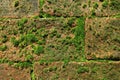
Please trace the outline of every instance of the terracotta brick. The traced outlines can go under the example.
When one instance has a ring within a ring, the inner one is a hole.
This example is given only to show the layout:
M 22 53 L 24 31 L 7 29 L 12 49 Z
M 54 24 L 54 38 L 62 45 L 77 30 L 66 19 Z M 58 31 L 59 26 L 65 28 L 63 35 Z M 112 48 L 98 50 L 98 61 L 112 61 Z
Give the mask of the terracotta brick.
M 34 15 L 38 15 L 39 11 L 39 4 L 38 0 L 28 0 L 30 1 L 22 0 L 1 0 L 0 3 L 0 17 L 5 18 L 9 18 L 7 17 L 14 18 L 29 17 L 33 16 Z
M 49 60 L 59 61 L 66 60 L 74 61 L 77 60 L 82 60 L 83 56 L 84 56 L 82 51 L 83 51 L 84 42 L 83 42 L 84 40 L 82 36 L 84 36 L 84 28 L 84 24 L 83 24 L 82 28 L 78 23 L 77 25 L 77 19 L 75 18 L 48 18 L 46 19 L 28 19 L 27 23 L 26 23 L 21 26 L 19 26 L 18 22 L 22 21 L 22 19 L 10 19 L 2 20 L 0 21 L 1 31 L 0 37 L 1 39 L 0 46 L 2 46 L 6 45 L 7 47 L 8 48 L 4 51 L 0 51 L 0 58 L 6 58 L 10 60 L 17 61 L 25 61 L 27 57 L 27 55 L 32 55 L 35 61 L 40 60 L 44 60 L 42 59 Z M 24 47 L 21 47 L 21 45 L 24 46 L 23 44 L 24 44 L 22 40 L 17 47 L 11 42 L 11 40 L 13 37 L 17 40 L 20 40 L 22 35 L 22 37 L 28 34 L 35 34 L 35 36 L 38 40 L 38 41 L 31 43 Z M 32 46 L 32 45 L 36 46 L 40 45 L 44 47 L 44 52 L 42 53 L 34 53 Z M 4 37 L 2 37 L 6 35 L 8 40 L 6 42 L 2 42 L 4 39 Z M 78 31 L 78 30 L 82 31 L 80 35 Z M 76 28 L 78 28 L 79 25 L 79 28 L 77 31 Z M 75 37 L 77 33 L 77 38 L 75 38 Z M 43 41 L 43 43 L 39 42 L 42 41 Z M 78 37 L 80 37 L 79 39 L 78 41 Z M 83 22 L 84 23 L 84 19 Z
M 120 10 L 120 1 L 118 0 L 107 0 L 103 2 L 102 2 L 99 0 L 67 0 L 69 1 L 63 0 L 56 0 L 58 1 L 54 0 L 50 1 L 51 0 L 45 0 L 44 3 L 44 5 L 42 7 L 42 11 L 47 14 L 49 14 L 55 16 L 59 16 L 57 17 L 62 16 L 67 17 L 72 16 L 76 17 L 85 16 L 92 16 L 90 15 L 95 16 L 112 16 L 118 14 L 119 14 Z
M 94 18 L 92 19 L 86 19 L 85 32 L 86 32 L 85 43 L 86 44 L 85 47 L 85 52 L 87 59 L 104 59 L 119 60 L 120 58 L 119 53 L 120 55 L 120 34 L 119 36 L 120 32 L 120 19 L 118 18 Z
M 119 66 L 120 68 L 120 62 L 71 62 L 66 65 L 65 63 L 59 62 L 54 62 L 52 63 L 45 64 L 35 63 L 34 66 L 34 73 L 36 77 L 36 80 L 43 79 L 47 79 L 51 80 L 53 79 L 62 80 L 60 79 L 65 80 L 97 80 L 95 79 L 102 80 L 104 79 L 109 80 L 118 80 L 120 79 L 119 74 L 120 76 L 120 71 Z
M 30 71 L 27 69 L 22 69 L 24 70 L 17 69 L 8 65 L 9 64 L 3 63 L 1 64 L 0 65 L 0 80 L 30 80 L 31 76 L 30 78 Z

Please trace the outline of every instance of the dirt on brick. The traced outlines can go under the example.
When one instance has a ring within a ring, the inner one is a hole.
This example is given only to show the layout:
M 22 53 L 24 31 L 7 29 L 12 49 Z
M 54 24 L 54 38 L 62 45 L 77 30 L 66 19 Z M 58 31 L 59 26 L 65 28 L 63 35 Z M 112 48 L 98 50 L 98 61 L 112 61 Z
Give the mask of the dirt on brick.
M 92 19 L 88 19 L 86 20 L 86 24 L 85 28 L 86 34 L 85 43 L 86 41 L 85 49 L 86 57 L 89 59 L 107 59 L 116 60 L 120 60 L 120 55 L 119 57 L 120 51 L 120 34 L 119 36 L 120 32 L 120 19 L 118 18 L 96 18 Z
M 80 79 L 85 80 L 96 80 L 96 79 L 100 80 L 104 79 L 109 80 L 118 80 L 120 79 L 119 74 L 120 76 L 120 69 L 117 67 L 120 67 L 120 62 L 109 62 L 111 63 L 105 62 L 71 62 L 67 64 L 59 62 L 54 62 L 52 63 L 47 63 L 49 64 L 43 63 L 45 64 L 35 63 L 34 66 L 34 73 L 36 77 L 36 80 L 43 79 L 50 79 L 50 80 L 54 79 L 61 80 L 61 79 L 65 80 L 63 79 L 68 80 L 82 80 Z
M 17 0 L 1 0 L 0 5 L 0 17 L 5 18 L 16 18 L 29 17 L 34 16 L 39 14 L 39 4 L 38 0 L 33 0 L 35 1 L 31 0 L 28 1 L 24 0 L 19 0 L 21 1 Z
M 30 70 L 28 69 L 23 69 L 23 70 L 12 67 L 5 63 L 1 63 L 3 64 L 0 64 L 0 80 L 30 80 L 31 79 L 30 74 Z

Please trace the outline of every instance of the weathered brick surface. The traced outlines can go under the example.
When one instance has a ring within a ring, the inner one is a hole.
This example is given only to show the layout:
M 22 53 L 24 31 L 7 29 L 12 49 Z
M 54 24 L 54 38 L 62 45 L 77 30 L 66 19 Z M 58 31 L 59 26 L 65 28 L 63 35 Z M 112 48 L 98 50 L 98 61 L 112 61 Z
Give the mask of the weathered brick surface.
M 0 15 L 1 13 L 0 17 L 10 17 L 14 18 L 27 17 L 31 17 L 39 14 L 39 11 L 55 16 L 60 16 L 58 17 L 62 16 L 66 17 L 71 16 L 77 17 L 84 16 L 89 16 L 93 15 L 98 16 L 110 16 L 114 15 L 119 14 L 120 10 L 120 1 L 118 0 L 107 0 L 102 2 L 99 0 L 73 0 L 75 1 L 71 0 L 67 0 L 69 1 L 63 0 L 51 0 L 53 1 L 47 0 L 42 1 L 36 0 L 30 0 L 28 1 L 24 0 L 18 1 L 20 0 L 1 0 L 0 7 Z
M 38 0 L 0 0 L 0 17 L 3 17 L 1 18 L 6 17 L 18 18 L 23 17 L 30 17 L 34 15 L 38 15 L 39 11 L 39 4 Z
M 34 71 L 36 78 L 36 80 L 41 80 L 39 79 L 48 80 L 46 79 L 53 80 L 119 80 L 120 78 L 120 71 L 119 66 L 120 68 L 120 62 L 82 62 L 78 63 L 80 62 L 76 63 L 72 62 L 66 65 L 65 64 L 60 62 L 55 62 L 57 63 L 53 62 L 55 63 L 43 64 L 35 63 L 34 66 Z
M 67 0 L 69 1 L 63 0 L 56 0 L 58 1 L 54 0 L 50 1 L 51 0 L 46 0 L 43 2 L 45 2 L 42 7 L 42 11 L 48 14 L 54 15 L 57 16 L 62 16 L 66 17 L 70 16 L 74 16 L 78 17 L 83 15 L 84 16 L 89 16 L 93 15 L 98 16 L 111 16 L 119 13 L 120 11 L 120 0 L 107 0 L 103 2 L 102 2 L 99 0 Z
M 87 58 L 90 59 L 94 59 L 98 58 L 105 59 L 110 59 L 119 60 L 120 58 L 120 34 L 119 36 L 120 32 L 120 19 L 118 18 L 94 18 L 92 19 L 86 19 L 85 32 L 86 32 L 85 43 L 86 43 L 85 48 L 85 53 Z
M 120 80 L 120 40 L 120 0 L 0 0 L 0 80 Z M 94 61 L 89 61 L 90 58 Z M 85 19 L 83 19 L 86 18 L 86 22 Z
M 14 19 L 16 20 L 11 20 L 9 19 L 0 21 L 1 28 L 0 32 L 1 31 L 0 37 L 1 39 L 0 46 L 4 46 L 5 45 L 7 46 L 7 50 L 3 51 L 0 51 L 0 58 L 6 58 L 10 60 L 19 61 L 25 61 L 27 57 L 27 55 L 32 55 L 34 58 L 34 60 L 41 60 L 41 59 L 58 61 L 65 60 L 75 61 L 76 60 L 81 60 L 83 56 L 83 50 L 84 42 L 83 38 L 80 37 L 85 35 L 83 34 L 85 33 L 79 34 L 79 33 L 77 29 L 79 28 L 80 31 L 83 31 L 83 26 L 79 26 L 79 24 L 77 24 L 77 19 L 73 18 L 61 18 L 57 19 L 57 18 L 55 19 L 35 19 L 27 20 L 29 21 L 21 26 L 18 25 L 18 22 L 22 20 L 20 20 Z M 21 37 L 22 37 L 29 34 L 35 34 L 35 36 L 38 40 L 35 42 L 31 43 L 27 45 L 26 44 L 28 43 L 24 43 L 25 41 L 26 40 L 22 41 L 22 39 L 20 42 Z M 44 52 L 40 53 L 40 52 L 36 54 L 33 51 L 34 48 L 31 46 L 37 46 L 40 45 L 44 47 Z M 11 41 L 12 37 L 15 37 L 15 39 L 20 41 L 18 46 L 17 47 L 13 45 L 13 44 Z M 5 34 L 7 37 L 7 41 L 5 42 L 3 42 L 5 38 L 4 39 Z M 79 39 L 79 40 L 76 39 L 80 38 Z M 77 38 L 76 36 L 77 33 Z
M 0 64 L 0 80 L 30 80 L 31 76 L 30 78 L 30 71 L 28 69 L 24 69 L 22 70 L 14 68 L 5 63 L 1 63 L 3 64 Z
M 19 0 L 13 1 L 15 0 L 1 0 L 0 7 L 0 17 L 10 17 L 14 18 L 27 17 L 31 17 L 39 14 L 39 11 L 43 12 L 47 14 L 49 14 L 53 16 L 60 16 L 58 17 L 62 16 L 66 17 L 71 16 L 77 17 L 84 16 L 88 16 L 92 15 L 99 16 L 110 16 L 115 15 L 120 13 L 120 1 L 118 0 L 108 0 L 101 2 L 103 1 L 97 0 L 79 0 L 75 1 L 71 0 L 65 1 L 67 0 L 56 0 L 58 1 L 54 0 L 50 1 L 51 0 L 43 0 L 45 1 L 39 0 L 33 0 L 35 1 L 31 0 L 27 1 L 25 0 L 17 1 Z

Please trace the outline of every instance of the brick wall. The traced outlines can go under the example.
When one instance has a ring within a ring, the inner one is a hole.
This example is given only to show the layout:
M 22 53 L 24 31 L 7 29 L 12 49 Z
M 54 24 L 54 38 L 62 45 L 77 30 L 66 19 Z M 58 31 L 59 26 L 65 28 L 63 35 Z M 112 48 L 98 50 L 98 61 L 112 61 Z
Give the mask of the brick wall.
M 120 80 L 120 71 L 119 66 L 120 68 L 120 29 L 120 0 L 0 0 L 0 80 Z

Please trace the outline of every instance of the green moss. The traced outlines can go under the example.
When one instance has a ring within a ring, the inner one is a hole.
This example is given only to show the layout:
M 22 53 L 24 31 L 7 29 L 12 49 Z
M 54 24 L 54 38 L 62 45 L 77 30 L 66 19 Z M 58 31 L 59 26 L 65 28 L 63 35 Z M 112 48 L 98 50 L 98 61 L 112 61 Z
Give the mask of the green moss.
M 0 26 L 0 30 L 4 30 L 4 27 L 2 26 Z
M 3 59 L 0 59 L 0 63 L 8 63 L 9 61 L 9 60 L 5 58 L 1 58 Z
M 40 18 L 55 18 L 55 17 L 49 14 L 45 13 L 41 11 L 39 15 Z
M 90 8 L 91 0 L 88 1 L 88 5 Z
M 2 43 L 4 43 L 8 41 L 8 39 L 7 35 L 2 35 Z
M 39 60 L 40 65 L 46 64 L 47 65 L 52 62 L 54 61 L 52 60 L 41 59 L 40 62 Z
M 84 21 L 85 21 L 83 17 L 82 17 L 77 20 L 77 24 L 74 34 L 75 32 L 75 39 L 82 38 L 83 40 L 85 36 L 84 29 Z
M 46 44 L 44 43 L 47 41 L 44 40 L 40 40 L 36 43 L 40 45 Z
M 68 25 L 66 26 L 72 26 L 73 23 L 74 25 L 75 19 L 74 18 L 70 18 L 67 23 Z
M 34 47 L 33 48 L 33 52 L 38 55 L 44 52 L 44 47 L 39 45 Z
M 60 32 L 59 34 L 58 32 L 56 35 L 57 38 L 60 38 L 61 36 Z
M 104 8 L 107 8 L 109 4 L 109 1 L 108 0 L 104 0 L 102 4 L 103 9 Z
M 95 10 L 96 9 L 92 9 L 91 13 L 91 17 L 94 17 L 96 15 Z
M 91 73 L 96 73 L 96 72 L 99 68 L 95 66 L 94 66 L 91 71 L 93 72 Z
M 14 7 L 18 7 L 19 5 L 19 1 L 17 0 L 14 2 Z
M 57 67 L 55 66 L 51 67 L 49 69 L 50 73 L 52 71 L 56 71 L 57 69 Z
M 26 47 L 29 43 L 26 42 L 28 41 L 23 40 L 25 41 L 19 42 L 19 47 L 22 48 Z
M 77 25 L 74 32 L 75 36 L 74 38 L 74 42 L 76 46 L 77 47 L 84 46 L 84 40 L 85 36 L 84 27 L 84 18 L 79 18 L 77 21 Z M 81 44 L 83 45 L 80 45 Z
M 13 38 L 12 36 L 11 41 L 15 47 L 19 47 L 18 46 L 22 48 L 23 48 L 30 44 L 38 41 L 38 40 L 34 34 L 28 34 L 24 35 L 21 35 L 19 39 L 17 41 L 14 36 Z
M 63 60 L 64 64 L 61 66 L 64 68 L 67 66 L 70 61 L 69 57 L 67 60 L 67 58 Z
M 88 6 L 85 4 L 81 7 L 86 8 Z
M 81 59 L 79 59 L 77 58 L 77 61 L 80 61 L 81 60 L 81 61 L 84 61 L 85 60 L 85 54 L 84 54 L 84 45 L 85 45 L 84 39 L 85 39 L 85 32 L 84 32 L 85 18 L 84 17 L 81 17 L 77 19 L 77 26 L 75 28 L 72 29 L 72 31 L 74 33 L 75 37 L 72 39 L 72 44 L 74 44 L 75 47 L 76 47 L 76 53 L 79 53 L 79 56 L 81 56 Z M 76 56 L 77 57 L 77 56 Z M 79 58 L 80 58 L 80 57 Z
M 57 67 L 55 66 L 47 68 L 42 69 L 44 70 L 42 71 L 46 73 L 49 72 L 56 71 L 57 69 Z
M 20 44 L 18 45 L 22 47 L 23 46 L 24 47 L 30 44 L 38 41 L 38 40 L 34 34 L 28 34 L 24 35 L 21 35 L 20 39 L 19 40 Z
M 16 47 L 18 47 L 19 43 L 19 41 L 14 38 L 16 37 L 12 37 L 10 41 L 11 41 L 12 44 Z
M 1 47 L 0 45 L 0 51 L 4 51 L 7 50 L 7 46 L 6 45 L 2 45 Z
M 44 0 L 39 0 L 40 7 L 41 9 L 44 3 Z
M 26 61 L 32 61 L 33 59 L 33 55 L 30 54 L 25 57 Z
M 11 32 L 15 35 L 19 33 L 18 32 L 17 30 L 13 30 L 13 32 Z
M 31 80 L 36 80 L 36 77 L 33 70 L 31 70 Z
M 60 75 L 56 74 L 52 76 L 52 80 L 58 80 L 59 76 Z
M 35 35 L 33 34 L 27 34 L 23 36 L 21 36 L 20 40 L 23 41 L 25 40 L 27 43 L 32 43 L 38 41 Z
M 57 30 L 56 29 L 52 29 L 50 33 L 50 37 L 52 38 L 57 35 Z
M 93 8 L 97 9 L 99 5 L 96 3 L 94 3 L 93 6 Z
M 120 13 L 118 14 L 113 16 L 113 17 L 118 18 L 120 18 Z
M 77 71 L 78 74 L 82 73 L 89 72 L 89 68 L 87 67 L 79 67 Z
M 10 61 L 6 58 L 2 58 L 1 60 L 0 58 L 0 63 L 8 63 L 9 66 L 13 65 L 15 63 L 12 61 Z
M 110 79 L 104 78 L 100 79 L 103 80 L 108 80 Z
M 111 0 L 110 5 L 111 10 L 120 10 L 120 1 L 116 0 Z
M 19 23 L 17 23 L 20 28 L 22 28 L 23 27 L 26 22 L 27 24 L 28 19 L 26 18 L 22 18 L 22 19 L 17 22 Z
M 114 41 L 120 44 L 120 37 L 117 37 L 113 39 Z
M 21 69 L 25 68 L 32 67 L 32 63 L 30 62 L 19 62 L 15 64 L 14 67 L 17 68 L 23 68 Z

